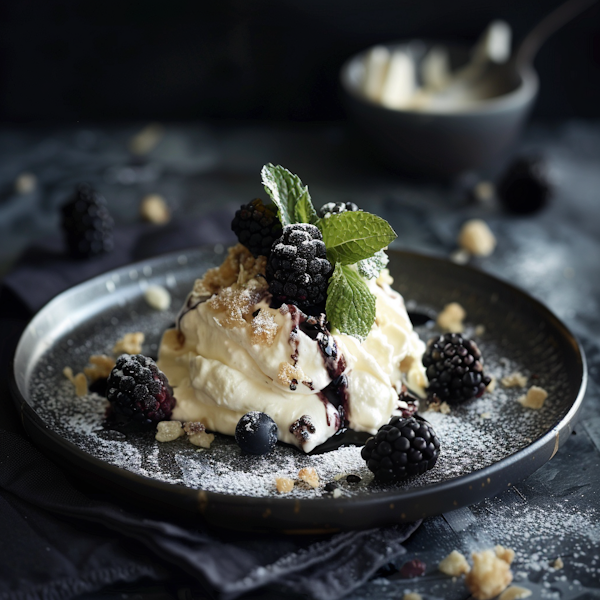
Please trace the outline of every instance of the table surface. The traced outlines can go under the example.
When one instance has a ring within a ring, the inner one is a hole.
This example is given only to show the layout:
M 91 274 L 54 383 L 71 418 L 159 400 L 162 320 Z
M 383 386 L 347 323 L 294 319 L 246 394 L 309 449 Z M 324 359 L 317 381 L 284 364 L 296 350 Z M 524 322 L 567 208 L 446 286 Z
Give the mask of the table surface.
M 175 217 L 197 218 L 217 208 L 234 207 L 264 193 L 260 183 L 260 167 L 267 162 L 284 165 L 308 183 L 316 206 L 331 201 L 352 201 L 388 220 L 398 234 L 397 247 L 447 257 L 456 249 L 457 232 L 467 218 L 484 218 L 498 239 L 497 250 L 489 257 L 470 260 L 472 265 L 517 285 L 545 303 L 578 337 L 586 353 L 590 376 L 581 418 L 570 439 L 547 465 L 511 490 L 481 503 L 427 520 L 406 545 L 409 554 L 401 559 L 419 558 L 430 566 L 427 576 L 412 580 L 400 579 L 397 574 L 374 579 L 347 597 L 351 600 L 400 598 L 407 590 L 449 600 L 469 597 L 462 580 L 453 581 L 430 568 L 454 548 L 466 553 L 499 544 L 515 549 L 514 578 L 533 591 L 531 598 L 600 598 L 600 343 L 600 122 L 572 121 L 528 126 L 516 152 L 540 152 L 548 161 L 556 186 L 550 206 L 530 216 L 516 216 L 504 211 L 498 201 L 474 201 L 468 192 L 476 181 L 496 178 L 498 169 L 481 176 L 469 175 L 451 184 L 411 181 L 381 167 L 346 124 L 272 125 L 238 123 L 165 125 L 157 146 L 143 157 L 131 155 L 129 144 L 142 125 L 48 129 L 0 129 L 0 274 L 7 272 L 19 252 L 37 237 L 59 234 L 58 208 L 79 181 L 91 181 L 105 196 L 117 224 L 137 222 L 140 199 L 148 193 L 158 193 L 168 200 Z M 143 593 L 145 597 L 176 597 L 171 587 L 134 585 L 114 589 L 84 598 L 118 598 L 124 593 Z M 15 191 L 15 180 L 26 172 L 36 177 L 34 189 Z M 183 591 L 191 598 L 204 598 L 204 593 L 191 587 Z M 565 566 L 558 571 L 549 566 L 560 556 Z

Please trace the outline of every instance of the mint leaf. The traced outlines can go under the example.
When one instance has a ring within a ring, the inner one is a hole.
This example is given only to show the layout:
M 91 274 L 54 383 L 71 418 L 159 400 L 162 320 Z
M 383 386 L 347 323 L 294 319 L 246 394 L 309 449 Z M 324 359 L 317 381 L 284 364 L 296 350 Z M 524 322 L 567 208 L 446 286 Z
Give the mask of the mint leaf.
M 370 279 L 378 277 L 382 269 L 386 267 L 389 261 L 388 257 L 384 250 L 379 250 L 371 257 L 357 262 L 358 271 L 364 278 Z
M 308 187 L 305 187 L 305 191 L 295 204 L 295 216 L 296 222 L 314 224 L 317 222 L 318 218 L 316 211 L 311 201 L 310 195 L 308 191 Z
M 303 185 L 299 177 L 281 166 L 275 166 L 270 163 L 262 168 L 261 172 L 262 182 L 267 192 L 278 209 L 278 216 L 283 226 L 299 222 L 314 223 L 317 219 L 317 215 L 311 201 L 307 186 Z
M 353 268 L 337 263 L 329 282 L 326 306 L 326 314 L 331 326 L 337 328 L 340 332 L 354 336 L 361 340 L 365 339 L 369 333 L 374 322 L 376 313 L 376 298 L 369 290 L 365 281 Z
M 395 232 L 385 220 L 375 215 L 361 211 L 347 211 L 318 221 L 327 250 L 328 259 L 333 263 L 340 263 L 344 265 L 352 264 L 371 257 L 378 251 L 386 247 L 397 237 Z

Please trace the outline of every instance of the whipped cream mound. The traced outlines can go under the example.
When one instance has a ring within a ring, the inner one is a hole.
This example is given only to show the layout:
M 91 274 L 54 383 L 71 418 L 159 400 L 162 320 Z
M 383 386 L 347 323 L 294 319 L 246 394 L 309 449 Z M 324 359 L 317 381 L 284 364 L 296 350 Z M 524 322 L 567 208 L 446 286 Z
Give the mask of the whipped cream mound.
M 390 287 L 391 279 L 386 272 L 367 283 L 376 298 L 376 319 L 367 338 L 363 342 L 351 336 L 327 331 L 323 314 L 319 318 L 306 315 L 293 304 L 271 309 L 271 297 L 264 275 L 266 258 L 254 258 L 243 245 L 231 247 L 224 263 L 197 280 L 178 317 L 178 327 L 165 332 L 160 346 L 158 365 L 168 378 L 177 401 L 172 418 L 181 421 L 201 421 L 208 430 L 234 436 L 236 424 L 243 415 L 252 410 L 267 413 L 277 423 L 279 440 L 309 452 L 345 427 L 373 434 L 406 404 L 398 397 L 405 383 L 412 391 L 422 392 L 426 381 L 421 359 L 425 346 L 413 330 L 401 296 Z

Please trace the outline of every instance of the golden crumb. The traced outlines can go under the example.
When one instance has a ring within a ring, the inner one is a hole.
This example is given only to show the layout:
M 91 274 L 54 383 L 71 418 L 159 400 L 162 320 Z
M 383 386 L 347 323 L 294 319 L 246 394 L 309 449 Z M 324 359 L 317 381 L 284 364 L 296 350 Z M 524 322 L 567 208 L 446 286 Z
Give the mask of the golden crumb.
M 451 409 L 450 405 L 446 402 L 444 400 L 439 406 L 439 412 L 446 415 L 451 413 Z
M 162 421 L 157 424 L 157 432 L 155 436 L 155 439 L 160 442 L 167 442 L 172 441 L 186 434 L 180 421 Z
M 190 435 L 188 433 L 188 438 L 191 443 L 202 448 L 209 449 L 215 437 L 214 434 L 210 434 L 203 431 Z
M 474 334 L 477 336 L 481 336 L 485 334 L 486 330 L 485 326 L 482 324 L 477 324 L 474 330 Z
M 294 486 L 294 480 L 286 477 L 276 477 L 276 488 L 279 494 L 285 494 L 291 492 Z
M 502 592 L 512 582 L 512 573 L 509 565 L 506 561 L 499 558 L 493 550 L 485 550 L 478 553 L 472 553 L 473 567 L 466 576 L 465 581 L 472 595 L 478 600 L 490 600 Z
M 255 258 L 246 247 L 239 243 L 229 248 L 228 254 L 223 263 L 219 266 L 208 270 L 203 277 L 195 281 L 193 293 L 198 296 L 211 296 L 219 291 L 232 285 L 237 282 L 243 284 L 254 278 L 259 274 L 264 274 L 266 270 L 266 257 L 262 256 Z M 264 284 L 266 288 L 266 280 Z
M 466 316 L 466 312 L 462 306 L 459 303 L 453 302 L 446 305 L 442 311 L 438 314 L 437 321 L 438 326 L 446 331 L 456 333 L 460 333 L 464 330 L 463 323 Z
M 158 285 L 150 285 L 144 292 L 144 297 L 147 303 L 153 308 L 160 311 L 165 311 L 171 306 L 171 296 L 169 291 L 164 286 Z
M 219 314 L 216 318 L 219 324 L 226 328 L 243 327 L 248 325 L 245 317 L 249 316 L 253 311 L 256 304 L 263 295 L 267 285 L 265 280 L 260 280 L 254 279 L 242 284 L 234 284 L 229 287 L 222 289 L 207 302 L 207 306 L 212 310 Z
M 164 134 L 164 127 L 158 123 L 150 123 L 142 129 L 129 140 L 129 149 L 133 154 L 142 155 L 149 153 L 161 140 Z
M 525 395 L 518 398 L 518 402 L 522 404 L 523 407 L 530 408 L 535 410 L 539 410 L 543 405 L 548 396 L 547 390 L 537 386 L 531 386 Z
M 557 570 L 561 569 L 564 567 L 564 563 L 561 557 L 559 557 L 552 563 L 551 567 Z
M 526 598 L 532 595 L 531 590 L 518 586 L 510 586 L 499 595 L 498 600 L 518 600 Z
M 15 192 L 20 195 L 23 195 L 31 193 L 37 188 L 38 182 L 37 177 L 35 174 L 28 172 L 24 172 L 19 174 L 15 180 L 14 185 Z
M 419 593 L 413 592 L 408 592 L 403 594 L 402 600 L 423 600 L 423 598 Z
M 299 383 L 306 380 L 306 376 L 300 367 L 292 365 L 286 362 L 281 362 L 279 366 L 278 375 L 278 383 L 284 387 L 295 390 Z
M 316 471 L 313 467 L 308 467 L 301 469 L 298 473 L 298 479 L 306 483 L 313 488 L 317 488 L 319 485 L 319 477 Z
M 493 548 L 497 557 L 506 562 L 510 565 L 513 562 L 515 554 L 514 550 L 506 548 L 501 545 L 497 545 Z
M 171 213 L 169 208 L 163 197 L 157 194 L 150 194 L 143 198 L 140 204 L 140 215 L 142 219 L 148 222 L 156 224 L 164 224 L 169 222 L 171 218 Z
M 528 377 L 517 371 L 503 377 L 502 376 L 501 382 L 503 386 L 508 388 L 517 387 L 526 387 Z
M 102 354 L 100 355 L 91 355 L 88 361 L 92 366 L 84 368 L 84 372 L 87 378 L 92 382 L 93 382 L 99 379 L 105 379 L 109 377 L 115 365 L 115 360 L 111 357 Z
M 492 375 L 490 378 L 490 382 L 486 387 L 486 391 L 490 393 L 494 392 L 496 388 L 497 382 L 497 377 Z
M 278 326 L 273 315 L 266 310 L 260 310 L 253 318 L 251 322 L 252 333 L 251 340 L 252 344 L 271 346 L 273 343 L 277 334 Z
M 460 247 L 475 256 L 488 256 L 494 251 L 496 244 L 496 239 L 486 223 L 480 219 L 473 219 L 464 223 L 459 233 L 458 239 L 458 243 Z
M 83 372 L 76 375 L 73 374 L 72 368 L 67 366 L 63 369 L 63 373 L 68 380 L 74 385 L 76 394 L 79 397 L 85 396 L 88 392 L 87 380 Z
M 443 573 L 450 576 L 457 577 L 470 571 L 470 567 L 464 555 L 456 550 L 454 550 L 444 558 L 438 565 L 438 569 Z
M 126 333 L 122 338 L 117 341 L 112 350 L 114 355 L 128 354 L 133 355 L 142 353 L 142 345 L 145 339 L 144 333 L 140 332 Z

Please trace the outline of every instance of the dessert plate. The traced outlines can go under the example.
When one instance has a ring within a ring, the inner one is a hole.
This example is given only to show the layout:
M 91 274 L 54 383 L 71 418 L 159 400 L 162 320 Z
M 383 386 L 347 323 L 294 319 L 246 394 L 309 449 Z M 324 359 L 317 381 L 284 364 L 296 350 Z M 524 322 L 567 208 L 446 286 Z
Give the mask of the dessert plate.
M 459 302 L 467 311 L 466 334 L 476 339 L 485 359 L 486 371 L 497 378 L 496 390 L 444 414 L 430 410 L 420 413 L 432 423 L 443 446 L 437 465 L 424 475 L 395 484 L 376 484 L 360 455 L 360 447 L 346 445 L 329 452 L 307 456 L 296 449 L 279 444 L 273 454 L 264 457 L 242 456 L 232 437 L 218 435 L 209 450 L 196 448 L 184 438 L 165 443 L 156 442 L 153 433 L 124 435 L 101 427 L 107 400 L 93 393 L 78 399 L 72 385 L 62 373 L 65 366 L 82 372 L 91 354 L 110 353 L 115 341 L 128 332 L 141 331 L 147 336 L 142 353 L 156 356 L 162 331 L 174 323 L 176 314 L 196 278 L 223 260 L 225 251 L 221 245 L 163 256 L 101 275 L 57 296 L 34 317 L 23 334 L 15 353 L 12 391 L 27 430 L 35 442 L 67 466 L 119 497 L 137 497 L 165 512 L 204 518 L 211 524 L 240 529 L 311 533 L 378 526 L 435 515 L 491 497 L 521 480 L 549 461 L 571 432 L 583 398 L 587 376 L 584 356 L 574 336 L 545 306 L 518 289 L 480 271 L 437 258 L 400 251 L 390 251 L 390 271 L 423 340 L 436 334 L 434 322 L 425 316 L 433 316 L 449 302 Z M 517 371 L 527 376 L 529 386 L 535 384 L 547 390 L 549 396 L 541 410 L 526 409 L 516 400 L 526 389 L 502 386 L 500 379 Z M 290 494 L 279 495 L 274 482 L 279 475 L 295 479 L 301 467 L 315 467 L 322 484 L 317 489 L 298 481 Z M 173 300 L 171 309 L 160 312 L 147 305 L 143 291 L 154 283 L 170 289 Z M 325 484 L 336 482 L 336 494 L 325 490 Z

